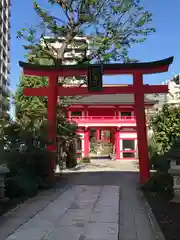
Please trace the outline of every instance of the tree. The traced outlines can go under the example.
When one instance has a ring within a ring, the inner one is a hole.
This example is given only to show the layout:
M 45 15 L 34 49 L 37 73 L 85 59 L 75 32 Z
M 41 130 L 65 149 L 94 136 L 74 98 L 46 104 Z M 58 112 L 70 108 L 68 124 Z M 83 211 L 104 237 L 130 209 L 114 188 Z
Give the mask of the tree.
M 152 129 L 154 133 L 154 138 L 159 146 L 158 147 L 158 153 L 159 155 L 169 151 L 169 150 L 172 146 L 175 140 L 180 137 L 180 110 L 179 108 L 170 106 L 166 104 L 160 112 L 155 116 L 151 118 L 150 122 L 150 126 Z
M 47 98 L 43 97 L 38 97 L 34 96 L 30 97 L 25 97 L 24 94 L 24 88 L 31 87 L 39 87 L 46 86 L 47 84 L 47 78 L 43 77 L 28 76 L 24 76 L 22 73 L 20 77 L 20 82 L 16 92 L 15 95 L 15 106 L 16 116 L 19 120 L 20 119 L 25 115 L 28 116 L 36 114 L 40 115 L 44 115 L 46 113 L 47 103 Z
M 76 60 L 80 63 L 104 61 L 102 62 L 117 61 L 126 62 L 132 60 L 128 56 L 128 49 L 134 44 L 145 41 L 147 37 L 150 33 L 154 32 L 154 28 L 151 27 L 152 15 L 142 7 L 139 0 L 68 0 L 48 0 L 48 2 L 52 8 L 52 12 L 55 7 L 59 7 L 59 14 L 55 16 L 50 11 L 50 13 L 38 4 L 38 2 L 34 1 L 34 9 L 39 17 L 40 21 L 37 26 L 31 26 L 28 28 L 23 28 L 18 32 L 17 37 L 26 40 L 27 44 L 23 46 L 30 54 L 29 62 L 41 58 L 51 59 L 55 65 L 61 65 L 64 60 L 64 55 L 67 50 L 67 46 L 73 42 L 75 36 L 91 36 L 91 40 L 89 46 L 91 53 L 87 55 L 88 44 L 84 44 L 84 55 Z M 60 41 L 59 37 L 64 37 L 65 40 L 58 49 L 51 45 L 49 41 Z M 50 36 L 50 38 L 45 38 L 45 36 Z
M 55 16 L 44 9 L 34 0 L 34 9 L 40 20 L 39 24 L 36 26 L 31 26 L 28 28 L 23 28 L 17 33 L 17 37 L 26 41 L 27 43 L 24 47 L 27 51 L 26 59 L 30 62 L 40 64 L 61 65 L 64 59 L 64 55 L 67 50 L 68 44 L 73 44 L 74 36 L 91 36 L 90 42 L 89 44 L 85 43 L 82 47 L 84 50 L 84 54 L 76 59 L 77 63 L 82 63 L 103 61 L 106 62 L 113 60 L 126 61 L 130 60 L 128 56 L 128 49 L 134 44 L 144 41 L 150 33 L 154 31 L 154 28 L 150 27 L 150 25 L 152 18 L 152 14 L 144 10 L 138 0 L 102 0 L 98 1 L 94 0 L 48 0 L 48 2 L 51 6 L 53 11 L 54 7 L 59 7 L 59 15 Z M 20 84 L 15 96 L 15 101 L 17 116 L 22 118 L 22 113 L 40 112 L 47 108 L 47 99 L 43 97 L 24 97 L 23 91 L 24 87 L 37 87 L 44 86 L 48 83 L 45 78 L 35 77 L 25 77 L 22 75 L 20 80 Z M 50 43 L 54 41 L 61 43 L 61 48 L 56 48 Z M 60 84 L 62 85 L 68 81 L 68 79 L 62 79 L 61 77 Z M 64 37 L 65 40 L 62 44 L 60 37 Z M 61 104 L 64 105 L 64 98 L 61 98 Z M 90 54 L 86 51 L 90 48 Z M 47 35 L 51 38 L 46 38 Z
M 103 61 L 106 62 L 113 60 L 123 61 L 125 62 L 130 60 L 128 56 L 128 49 L 134 44 L 144 41 L 150 33 L 154 31 L 150 26 L 152 18 L 152 14 L 144 10 L 138 0 L 102 0 L 98 1 L 94 0 L 47 0 L 53 9 L 58 6 L 60 15 L 56 16 L 44 9 L 34 0 L 34 9 L 40 20 L 39 24 L 36 26 L 31 26 L 28 28 L 23 28 L 17 33 L 17 37 L 26 41 L 27 43 L 24 47 L 27 51 L 26 59 L 30 62 L 40 64 L 61 65 L 64 59 L 64 55 L 67 50 L 68 44 L 72 44 L 75 36 L 87 36 L 85 35 L 91 36 L 90 43 L 81 46 L 84 50 L 84 54 L 80 58 L 76 58 L 77 63 L 82 63 Z M 35 112 L 42 113 L 47 106 L 47 98 L 41 97 L 24 97 L 23 91 L 24 87 L 37 87 L 44 86 L 48 83 L 45 78 L 33 77 L 24 77 L 22 74 L 20 81 L 15 97 L 15 101 L 17 116 L 21 118 L 23 113 L 30 113 Z M 59 42 L 61 41 L 60 37 L 64 37 L 65 39 L 60 48 L 55 48 L 51 43 L 52 41 Z M 61 79 L 59 84 L 67 83 L 68 79 Z M 61 98 L 61 105 L 63 105 L 66 98 Z M 87 54 L 88 48 L 90 48 L 90 54 Z M 46 38 L 46 36 L 50 36 L 50 38 Z
M 135 60 L 128 57 L 128 49 L 134 44 L 139 43 L 144 41 L 150 33 L 154 32 L 154 28 L 151 28 L 152 14 L 147 11 L 145 11 L 138 0 L 55 0 L 48 0 L 53 12 L 54 7 L 59 8 L 59 15 L 55 15 L 49 12 L 34 1 L 34 9 L 40 20 L 38 25 L 20 29 L 17 34 L 17 38 L 27 41 L 24 47 L 27 51 L 27 61 L 40 64 L 49 64 L 59 66 L 64 63 L 64 58 L 68 44 L 75 44 L 74 40 L 76 36 L 90 36 L 88 45 L 86 42 L 81 46 L 83 53 L 79 58 L 74 56 L 77 63 L 81 64 L 93 62 L 101 62 L 118 61 L 122 62 L 133 61 Z M 22 76 L 20 84 L 15 97 L 16 110 L 20 119 L 24 115 L 31 115 L 35 113 L 35 117 L 37 120 L 37 114 L 44 116 L 44 109 L 47 110 L 47 99 L 36 97 L 24 97 L 23 92 L 23 87 L 39 87 L 46 84 L 46 79 L 42 78 L 26 77 Z M 58 109 L 62 118 L 58 120 L 59 131 L 60 133 L 66 124 L 66 129 L 71 129 L 70 125 L 66 123 L 64 108 L 64 98 L 61 98 L 61 105 Z M 60 78 L 59 85 L 66 84 L 69 79 Z M 59 48 L 55 48 L 52 42 L 56 42 L 61 44 Z M 62 43 L 62 37 L 65 39 Z

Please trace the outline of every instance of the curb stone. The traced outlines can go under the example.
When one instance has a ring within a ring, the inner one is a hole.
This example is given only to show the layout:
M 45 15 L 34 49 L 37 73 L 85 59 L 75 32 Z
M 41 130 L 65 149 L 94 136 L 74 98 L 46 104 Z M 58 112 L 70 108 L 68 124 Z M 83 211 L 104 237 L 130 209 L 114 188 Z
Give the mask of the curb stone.
M 118 235 L 117 240 L 120 240 L 120 233 L 121 229 L 120 228 L 121 221 L 120 217 L 121 219 L 120 213 L 121 209 L 120 205 L 121 207 L 122 193 L 121 187 L 119 187 L 119 205 L 118 209 L 119 213 L 118 222 L 118 233 L 117 237 Z
M 160 227 L 154 215 L 148 202 L 145 197 L 144 192 L 143 194 L 142 190 L 138 189 L 140 193 L 140 195 L 146 209 L 146 210 L 150 224 L 152 228 L 156 238 L 156 240 L 166 240 L 163 233 L 162 232 Z

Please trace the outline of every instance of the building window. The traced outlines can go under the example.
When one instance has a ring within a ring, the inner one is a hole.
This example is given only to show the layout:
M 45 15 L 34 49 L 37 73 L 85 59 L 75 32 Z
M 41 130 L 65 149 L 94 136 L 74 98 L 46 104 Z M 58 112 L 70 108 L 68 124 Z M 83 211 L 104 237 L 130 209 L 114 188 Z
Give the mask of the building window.
M 72 111 L 71 114 L 72 117 L 75 116 L 73 117 L 78 116 L 82 116 L 82 111 Z
M 124 112 L 120 112 L 120 116 L 124 117 L 127 116 L 132 116 L 132 112 L 126 112 L 128 111 Z
M 135 158 L 135 140 L 133 139 L 123 139 L 122 142 L 122 148 L 123 154 L 123 158 Z
M 134 139 L 123 139 L 122 142 L 123 146 L 123 150 L 134 150 L 135 148 Z

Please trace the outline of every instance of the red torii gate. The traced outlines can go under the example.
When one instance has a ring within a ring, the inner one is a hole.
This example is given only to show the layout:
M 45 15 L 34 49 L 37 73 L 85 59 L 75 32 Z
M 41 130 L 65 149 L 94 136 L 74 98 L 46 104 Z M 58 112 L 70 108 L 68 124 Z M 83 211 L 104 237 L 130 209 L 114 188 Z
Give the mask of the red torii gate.
M 87 76 L 88 72 L 88 68 L 96 65 L 64 65 L 59 67 L 51 66 L 44 66 L 22 62 L 19 62 L 19 65 L 23 68 L 25 76 L 26 75 L 45 76 L 49 78 L 48 85 L 47 87 L 33 88 L 25 88 L 24 91 L 25 96 L 48 96 L 48 119 L 49 123 L 48 136 L 49 140 L 56 142 L 56 114 L 57 96 L 76 96 L 104 94 L 134 94 L 135 104 L 135 112 L 137 128 L 138 150 L 139 156 L 140 178 L 140 183 L 142 184 L 146 182 L 149 178 L 148 146 L 147 141 L 146 121 L 145 117 L 144 100 L 144 94 L 161 93 L 168 93 L 168 85 L 143 85 L 143 74 L 161 73 L 168 71 L 169 66 L 173 61 L 173 57 L 171 57 L 166 59 L 158 61 L 153 62 L 141 63 L 119 64 L 120 63 L 112 64 L 102 64 L 103 70 L 105 75 L 129 74 L 133 75 L 133 84 L 126 86 L 105 87 L 102 91 L 89 91 L 87 87 L 67 87 L 57 86 L 57 77 Z M 47 147 L 50 151 L 54 151 L 56 147 L 53 143 Z M 53 172 L 54 168 L 54 164 L 53 159 L 51 165 Z

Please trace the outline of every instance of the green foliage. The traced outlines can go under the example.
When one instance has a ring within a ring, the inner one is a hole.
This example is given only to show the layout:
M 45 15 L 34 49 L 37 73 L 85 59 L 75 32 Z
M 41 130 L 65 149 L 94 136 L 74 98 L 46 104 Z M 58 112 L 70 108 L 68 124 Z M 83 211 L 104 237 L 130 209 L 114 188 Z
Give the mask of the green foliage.
M 82 162 L 85 163 L 90 163 L 90 157 L 83 157 Z
M 31 131 L 31 129 L 26 128 L 25 130 L 17 123 L 9 123 L 4 128 L 4 136 L 1 140 L 1 146 L 2 158 L 7 165 L 10 170 L 15 174 L 20 169 L 24 169 L 28 174 L 44 178 L 43 174 L 47 174 L 50 166 L 50 157 L 49 153 L 46 149 L 47 140 L 44 134 L 40 128 L 39 131 L 38 136 L 35 131 Z M 3 148 L 5 145 L 5 151 Z
M 148 182 L 143 185 L 142 188 L 145 192 L 150 193 L 154 195 L 158 195 L 164 197 L 173 197 L 173 178 L 170 174 L 166 173 L 158 172 L 156 174 L 155 172 Z
M 32 123 L 26 124 L 24 129 L 22 123 L 13 122 L 9 120 L 8 122 L 1 121 L 0 130 L 1 134 L 0 145 L 1 158 L 1 163 L 6 164 L 10 171 L 7 177 L 6 182 L 6 193 L 9 198 L 13 198 L 18 197 L 25 196 L 29 197 L 35 195 L 37 192 L 38 187 L 42 187 L 42 183 L 47 183 L 47 177 L 49 172 L 50 166 L 50 155 L 46 148 L 47 140 L 46 135 L 43 128 L 38 128 L 38 132 Z
M 35 129 L 37 133 L 39 128 L 44 128 L 44 130 L 47 130 L 48 123 L 47 120 L 47 98 L 45 97 L 38 97 L 34 96 L 30 97 L 24 96 L 24 88 L 29 87 L 35 87 L 35 88 L 47 86 L 47 78 L 43 77 L 32 77 L 21 75 L 20 82 L 20 83 L 15 94 L 14 100 L 16 112 L 16 116 L 19 123 L 25 128 L 29 128 L 31 124 L 31 131 L 35 131 Z M 71 123 L 67 122 L 66 115 L 66 110 L 64 104 L 63 99 L 61 99 L 61 106 L 58 106 L 57 111 L 57 136 L 67 136 L 71 137 L 74 136 L 74 133 L 77 128 L 77 127 L 76 123 Z
M 9 199 L 24 197 L 32 197 L 36 195 L 38 191 L 38 186 L 36 182 L 36 180 L 29 176 L 22 174 L 20 175 L 15 175 L 7 178 L 5 182 L 6 189 L 5 194 Z
M 148 142 L 148 146 L 149 158 L 152 158 L 153 156 L 158 154 L 159 153 L 160 155 L 161 149 L 161 145 L 157 142 L 155 136 L 154 138 L 154 134 L 149 140 Z
M 16 115 L 18 119 L 21 119 L 23 115 L 30 116 L 34 115 L 41 116 L 42 116 L 46 114 L 47 103 L 47 99 L 46 97 L 28 96 L 30 97 L 24 96 L 24 88 L 33 87 L 43 87 L 47 85 L 47 78 L 43 77 L 24 76 L 23 73 L 20 77 L 20 82 L 16 92 L 15 95 L 14 101 L 15 105 Z
M 163 152 L 161 147 L 161 143 L 157 142 L 157 141 L 154 135 L 149 139 L 148 146 L 148 148 L 150 164 L 150 168 L 162 172 L 168 172 L 169 166 L 169 162 L 166 156 L 166 153 Z
M 97 153 L 97 150 L 96 143 L 91 141 L 90 144 L 90 153 L 95 153 L 93 154 Z
M 164 105 L 163 109 L 157 115 L 152 118 L 150 122 L 150 126 L 154 132 L 154 136 L 152 136 L 156 139 L 156 143 L 158 144 L 159 151 L 158 149 L 157 154 L 158 155 L 162 154 L 168 151 L 172 146 L 175 140 L 180 137 L 180 108 Z
M 152 167 L 153 165 L 153 169 L 157 170 L 159 172 L 168 172 L 170 166 L 170 162 L 166 156 L 166 152 L 165 154 L 159 155 L 157 155 L 157 154 L 150 158 L 150 163 Z
M 119 61 L 123 62 L 134 61 L 128 57 L 128 49 L 134 44 L 139 43 L 144 41 L 150 33 L 154 32 L 154 28 L 151 27 L 152 16 L 149 12 L 144 10 L 139 1 L 135 0 L 124 1 L 110 0 L 102 0 L 98 1 L 92 0 L 73 0 L 69 1 L 59 0 L 49 0 L 48 2 L 52 10 L 56 7 L 60 8 L 59 15 L 55 15 L 40 6 L 38 2 L 34 1 L 34 9 L 40 20 L 39 24 L 35 26 L 30 25 L 30 28 L 22 28 L 17 34 L 17 38 L 25 40 L 26 44 L 24 47 L 27 51 L 26 57 L 29 62 L 36 63 L 43 65 L 46 64 L 60 66 L 64 60 L 64 55 L 67 51 L 68 44 L 75 44 L 74 39 L 75 36 L 90 36 L 90 44 L 84 43 L 81 47 L 85 52 L 79 57 L 75 57 L 76 62 L 80 64 L 104 61 L 104 62 L 115 61 Z M 47 120 L 47 99 L 44 97 L 25 97 L 23 92 L 25 87 L 39 87 L 47 85 L 47 79 L 38 77 L 25 77 L 22 75 L 20 81 L 15 97 L 15 104 L 18 121 L 23 125 L 25 129 L 29 128 L 37 134 L 38 130 L 43 127 L 44 120 Z M 58 106 L 57 127 L 57 136 L 67 136 L 71 140 L 75 136 L 74 132 L 77 126 L 74 124 L 69 124 L 66 119 L 65 109 L 66 105 L 65 103 L 66 97 L 60 99 L 61 106 Z M 76 165 L 75 150 L 72 146 L 72 149 L 68 149 L 67 154 L 67 166 L 72 167 Z M 64 37 L 65 39 L 60 48 L 55 48 L 51 43 L 56 42 L 60 42 L 60 37 Z M 61 78 L 58 82 L 61 86 L 69 80 Z M 87 54 L 88 47 L 90 50 L 90 54 Z M 47 35 L 51 38 L 46 38 Z
M 87 44 L 84 45 L 84 53 L 83 57 L 77 58 L 77 62 L 83 63 L 105 61 L 103 62 L 116 61 L 121 61 L 125 62 L 134 60 L 128 58 L 128 50 L 134 44 L 144 42 L 148 35 L 155 31 L 151 26 L 152 18 L 152 14 L 145 10 L 144 9 L 138 0 L 123 0 L 119 1 L 115 0 L 101 0 L 97 1 L 93 0 L 73 0 L 69 1 L 59 0 L 49 0 L 50 8 L 52 11 L 48 11 L 35 1 L 34 4 L 34 9 L 40 20 L 40 23 L 36 26 L 29 25 L 31 26 L 28 28 L 23 28 L 18 31 L 17 37 L 26 41 L 25 49 L 36 59 L 42 58 L 42 57 L 53 60 L 55 65 L 61 65 L 64 59 L 64 54 L 67 49 L 67 45 L 73 41 L 75 36 L 84 36 L 88 35 L 92 37 L 90 43 L 91 54 L 87 55 Z M 66 41 L 62 44 L 60 49 L 56 49 L 48 43 L 55 41 L 59 41 L 59 37 L 65 37 Z M 60 9 L 59 14 L 53 14 L 53 9 L 56 7 Z M 44 38 L 51 35 L 52 39 Z

